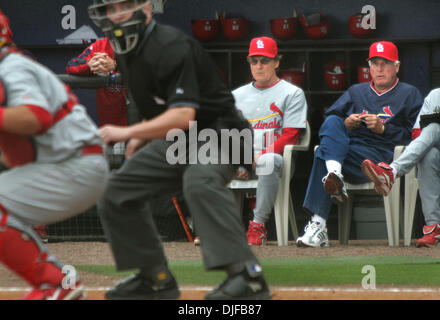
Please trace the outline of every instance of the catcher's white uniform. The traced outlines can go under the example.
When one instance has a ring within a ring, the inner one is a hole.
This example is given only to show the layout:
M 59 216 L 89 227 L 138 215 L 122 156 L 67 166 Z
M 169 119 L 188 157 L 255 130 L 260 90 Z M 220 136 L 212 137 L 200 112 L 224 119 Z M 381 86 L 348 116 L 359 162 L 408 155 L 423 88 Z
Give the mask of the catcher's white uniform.
M 0 262 L 28 282 L 34 289 L 24 298 L 29 300 L 44 299 L 77 299 L 83 295 L 83 288 L 75 274 L 69 274 L 70 285 L 66 288 L 64 281 L 63 265 L 49 253 L 30 226 L 59 222 L 80 213 L 93 206 L 103 193 L 107 182 L 108 167 L 103 152 L 103 146 L 96 127 L 88 116 L 83 106 L 79 105 L 75 96 L 58 79 L 50 70 L 10 49 L 5 47 L 0 52 L 0 83 L 6 94 L 0 97 L 1 114 L 5 116 L 0 126 L 0 148 L 2 152 L 2 158 L 10 168 L 0 175 Z M 16 129 L 18 134 L 10 128 L 17 125 L 18 113 L 29 115 L 30 109 L 36 117 L 30 121 L 32 125 L 40 123 L 41 131 L 30 136 L 25 136 L 22 127 Z
M 263 151 L 265 153 L 257 159 L 257 170 L 258 180 L 256 206 L 254 212 L 254 220 L 261 223 L 267 221 L 274 205 L 278 189 L 282 166 L 282 148 L 277 148 L 275 143 L 283 134 L 283 129 L 292 128 L 303 129 L 306 127 L 307 115 L 307 104 L 303 90 L 285 80 L 281 80 L 274 85 L 266 88 L 257 88 L 253 82 L 238 88 L 232 92 L 236 101 L 236 107 L 251 124 L 254 131 L 254 152 L 257 154 Z M 273 170 L 263 170 L 266 168 L 273 168 Z M 259 173 L 258 168 L 264 168 Z
M 15 215 L 28 225 L 52 223 L 63 220 L 75 214 L 82 212 L 93 205 L 104 191 L 107 174 L 107 166 L 103 153 L 89 152 L 87 156 L 82 156 L 85 146 L 94 146 L 103 147 L 97 128 L 87 114 L 83 106 L 76 104 L 71 111 L 59 120 L 55 120 L 61 115 L 60 111 L 69 99 L 68 93 L 62 83 L 45 67 L 17 53 L 10 53 L 0 61 L 0 74 L 6 89 L 6 106 L 12 106 L 29 105 L 44 109 L 52 116 L 53 125 L 44 132 L 35 135 L 30 138 L 34 155 L 34 161 L 21 165 L 29 160 L 20 158 L 25 156 L 25 146 L 15 154 L 10 155 L 12 163 L 19 162 L 20 166 L 15 167 L 0 175 L 0 201 L 10 214 Z

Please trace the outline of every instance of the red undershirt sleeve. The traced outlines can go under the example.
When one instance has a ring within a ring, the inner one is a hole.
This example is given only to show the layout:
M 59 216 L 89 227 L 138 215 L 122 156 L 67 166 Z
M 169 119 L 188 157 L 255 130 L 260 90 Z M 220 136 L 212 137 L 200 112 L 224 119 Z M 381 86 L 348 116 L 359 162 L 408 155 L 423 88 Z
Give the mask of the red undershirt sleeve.
M 282 134 L 273 144 L 262 151 L 261 154 L 266 154 L 264 153 L 270 152 L 277 153 L 282 155 L 284 150 L 285 145 L 293 144 L 292 145 L 296 144 L 299 138 L 302 131 L 302 129 L 294 128 L 286 128 L 282 130 Z
M 40 123 L 41 125 L 41 130 L 37 133 L 42 133 L 48 130 L 52 125 L 53 124 L 52 119 L 53 119 L 51 114 L 45 109 L 39 106 L 31 105 L 26 105 L 34 114 Z
M 413 129 L 412 132 L 412 140 L 416 139 L 420 134 L 421 133 L 421 129 L 419 128 L 417 129 Z

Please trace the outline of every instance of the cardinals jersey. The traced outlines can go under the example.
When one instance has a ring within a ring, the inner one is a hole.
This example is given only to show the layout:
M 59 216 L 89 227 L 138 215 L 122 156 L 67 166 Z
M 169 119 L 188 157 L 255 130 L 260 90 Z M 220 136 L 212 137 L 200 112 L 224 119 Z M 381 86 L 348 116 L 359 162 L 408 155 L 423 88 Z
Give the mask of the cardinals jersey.
M 96 89 L 96 96 L 97 110 L 99 121 L 99 126 L 110 124 L 123 126 L 127 125 L 127 109 L 126 102 L 127 90 L 124 86 L 117 84 L 111 84 L 106 88 L 100 88 Z M 66 70 L 66 74 L 85 75 L 91 75 L 92 73 L 87 63 L 91 60 L 96 52 L 105 52 L 110 58 L 114 59 L 114 52 L 107 38 L 103 38 L 98 40 L 86 48 L 79 56 L 72 59 L 67 63 Z
M 411 140 L 411 131 L 423 102 L 422 97 L 418 89 L 411 85 L 398 81 L 391 88 L 384 92 L 378 93 L 370 83 L 362 83 L 353 85 L 326 111 L 326 115 L 333 114 L 345 118 L 352 114 L 366 114 L 364 113 L 376 114 L 385 126 L 385 130 L 383 134 L 379 135 L 374 133 L 363 123 L 359 129 L 353 130 L 349 130 L 349 134 L 352 139 L 359 139 L 380 149 L 388 153 L 393 152 L 395 145 L 407 145 Z
M 301 129 L 306 128 L 307 114 L 307 104 L 303 90 L 285 80 L 281 80 L 271 87 L 261 88 L 256 87 L 253 82 L 245 85 L 234 90 L 232 93 L 235 99 L 237 108 L 250 123 L 254 131 L 254 150 L 256 154 L 261 151 L 281 136 L 283 128 L 296 128 Z

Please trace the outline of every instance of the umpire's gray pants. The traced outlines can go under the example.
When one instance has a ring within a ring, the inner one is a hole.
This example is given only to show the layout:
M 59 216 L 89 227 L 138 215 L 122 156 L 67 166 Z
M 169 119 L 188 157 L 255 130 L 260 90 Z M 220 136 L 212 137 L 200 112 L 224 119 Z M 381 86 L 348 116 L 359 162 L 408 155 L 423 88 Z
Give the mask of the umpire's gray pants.
M 419 192 L 426 225 L 440 224 L 440 124 L 433 123 L 422 129 L 420 136 L 414 140 L 407 146 L 402 154 L 397 160 L 392 163 L 393 166 L 397 171 L 400 177 L 408 173 L 416 164 L 418 169 L 418 177 Z
M 152 201 L 161 198 L 168 202 L 173 193 L 181 189 L 201 240 L 201 246 L 205 269 L 220 269 L 231 264 L 257 260 L 247 243 L 244 228 L 238 214 L 233 193 L 226 186 L 235 172 L 233 165 L 197 164 L 186 165 L 182 164 L 170 165 L 166 159 L 166 152 L 171 143 L 164 140 L 154 140 L 139 150 L 117 171 L 111 175 L 105 195 L 98 204 L 98 209 L 105 232 L 112 249 L 118 271 L 136 268 L 151 269 L 167 262 L 162 244 L 154 222 L 150 205 Z

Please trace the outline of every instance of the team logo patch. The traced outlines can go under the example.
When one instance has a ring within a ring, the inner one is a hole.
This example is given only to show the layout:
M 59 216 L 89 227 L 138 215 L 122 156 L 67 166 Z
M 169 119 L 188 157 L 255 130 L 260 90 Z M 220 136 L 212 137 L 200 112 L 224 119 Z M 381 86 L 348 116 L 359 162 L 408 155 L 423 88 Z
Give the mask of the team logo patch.
M 378 44 L 377 44 L 376 48 L 377 52 L 384 52 L 384 48 L 382 44 L 380 43 Z
M 394 115 L 392 111 L 390 106 L 385 106 L 383 107 L 382 108 L 382 112 L 377 114 L 377 117 L 381 119 L 379 120 L 383 123 L 390 121 L 391 119 Z M 364 109 L 361 115 L 369 114 L 369 112 L 368 111 Z
M 387 106 L 383 107 L 383 109 L 384 113 L 391 117 L 393 117 L 393 113 L 390 107 L 391 106 Z
M 377 115 L 383 123 L 390 121 L 391 119 L 394 115 L 392 111 L 390 106 L 383 106 L 382 109 L 383 113 L 380 113 Z
M 262 40 L 258 40 L 256 44 L 257 44 L 257 48 L 260 49 L 264 49 L 264 42 Z
M 115 31 L 114 29 L 114 34 L 116 37 L 120 37 L 124 35 L 124 33 L 122 29 L 116 29 Z
M 270 110 L 274 112 L 278 112 L 281 117 L 283 118 L 283 112 L 274 104 L 276 103 L 272 103 L 270 107 Z
M 255 272 L 261 272 L 263 271 L 262 267 L 258 264 L 256 264 L 252 266 L 252 271 Z

